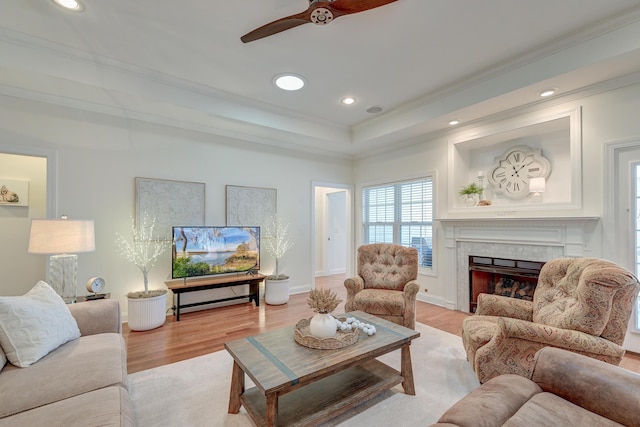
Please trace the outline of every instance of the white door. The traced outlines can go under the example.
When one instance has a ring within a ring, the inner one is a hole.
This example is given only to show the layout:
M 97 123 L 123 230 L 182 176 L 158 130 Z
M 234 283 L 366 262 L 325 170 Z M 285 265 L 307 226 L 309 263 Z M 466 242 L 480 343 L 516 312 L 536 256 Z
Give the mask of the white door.
M 327 270 L 330 275 L 344 273 L 346 272 L 346 266 L 347 258 L 346 254 L 347 242 L 347 226 L 346 205 L 347 201 L 346 196 L 346 190 L 327 194 L 327 198 L 326 202 L 327 206 L 326 225 L 327 235 L 326 248 L 326 257 L 328 264 Z
M 636 276 L 640 276 L 640 142 L 636 143 L 615 149 L 613 171 L 615 186 L 615 228 L 618 256 L 616 261 L 620 264 L 636 274 Z M 640 352 L 640 315 L 639 308 L 640 298 L 635 304 L 624 345 L 626 349 L 636 352 Z

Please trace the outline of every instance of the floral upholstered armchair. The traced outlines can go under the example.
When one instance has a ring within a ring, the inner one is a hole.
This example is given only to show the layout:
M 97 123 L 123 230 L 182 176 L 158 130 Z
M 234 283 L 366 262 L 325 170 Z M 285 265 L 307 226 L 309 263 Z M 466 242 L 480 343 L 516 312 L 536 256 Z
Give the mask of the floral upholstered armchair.
M 560 348 L 585 355 L 616 365 L 620 363 L 625 352 L 622 346 L 632 309 L 640 287 L 637 278 L 625 269 L 611 262 L 599 259 L 575 258 L 560 258 L 546 263 L 540 272 L 537 287 L 532 301 L 528 301 L 480 293 L 476 314 L 465 319 L 462 326 L 462 338 L 468 359 L 482 384 L 497 375 L 509 373 L 529 377 L 534 363 L 534 354 L 540 349 L 547 346 Z
M 347 290 L 346 311 L 360 310 L 377 316 L 412 329 L 415 329 L 415 302 L 420 286 L 417 281 L 418 263 L 418 254 L 417 249 L 393 244 L 381 244 L 377 243 L 359 246 L 357 253 L 358 275 L 345 280 L 345 286 Z

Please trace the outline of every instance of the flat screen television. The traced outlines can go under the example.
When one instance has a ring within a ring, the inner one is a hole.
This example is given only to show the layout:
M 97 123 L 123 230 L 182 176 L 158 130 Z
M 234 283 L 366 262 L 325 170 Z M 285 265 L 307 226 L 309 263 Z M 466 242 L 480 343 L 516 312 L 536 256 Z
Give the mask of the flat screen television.
M 246 272 L 260 269 L 260 227 L 198 226 L 174 226 L 172 232 L 172 279 L 231 273 Z

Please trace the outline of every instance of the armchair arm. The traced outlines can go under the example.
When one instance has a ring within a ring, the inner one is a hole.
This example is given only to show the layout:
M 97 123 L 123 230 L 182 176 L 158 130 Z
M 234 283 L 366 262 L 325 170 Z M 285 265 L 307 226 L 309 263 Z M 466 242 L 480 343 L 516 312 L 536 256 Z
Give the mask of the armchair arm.
M 635 425 L 640 419 L 640 407 L 639 403 L 640 389 L 640 375 L 612 365 L 590 358 L 547 346 L 536 353 L 531 379 L 539 385 L 544 391 L 548 391 L 590 411 L 624 425 Z
M 519 319 L 528 321 L 532 321 L 533 317 L 533 309 L 532 302 L 530 301 L 490 294 L 482 293 L 478 295 L 478 301 L 476 314 L 481 315 L 504 317 Z
M 412 280 L 405 284 L 403 291 L 404 304 L 405 310 L 403 316 L 404 321 L 404 326 L 411 329 L 415 329 L 415 315 L 416 297 L 418 292 L 420 288 L 420 285 L 417 280 Z
M 624 349 L 616 344 L 600 337 L 590 335 L 579 331 L 567 330 L 521 320 L 501 317 L 497 319 L 496 332 L 489 342 L 476 351 L 474 362 L 474 369 L 482 383 L 501 373 L 511 373 L 530 378 L 534 363 L 534 356 L 536 352 L 544 347 L 555 347 L 578 353 L 605 361 L 612 364 L 619 364 L 624 354 Z
M 420 286 L 419 282 L 416 280 L 412 280 L 405 284 L 403 291 L 403 295 L 405 300 L 405 304 L 410 303 L 415 304 L 416 297 L 418 292 L 419 292 Z
M 347 299 L 345 303 L 345 311 L 347 312 L 354 311 L 355 309 L 353 301 L 357 293 L 364 289 L 364 281 L 362 277 L 358 276 L 354 276 L 345 280 L 344 284 L 347 290 Z
M 116 299 L 104 299 L 100 300 L 82 302 L 68 305 L 70 311 L 77 323 L 82 336 L 91 335 L 102 333 L 121 333 L 122 329 L 122 324 L 120 314 L 119 301 Z

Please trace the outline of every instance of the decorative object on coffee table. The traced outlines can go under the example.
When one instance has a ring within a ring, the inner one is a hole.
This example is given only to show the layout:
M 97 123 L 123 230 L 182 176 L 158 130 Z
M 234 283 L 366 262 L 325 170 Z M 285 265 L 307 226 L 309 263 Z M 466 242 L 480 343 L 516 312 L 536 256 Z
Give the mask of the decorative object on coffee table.
M 337 297 L 337 294 L 327 289 L 314 289 L 310 291 L 307 301 L 308 304 L 316 314 L 310 319 L 309 328 L 311 334 L 319 338 L 329 338 L 335 336 L 337 331 L 337 326 L 336 319 L 330 313 L 343 301 Z
M 132 241 L 128 241 L 120 234 L 116 232 L 116 242 L 122 255 L 125 259 L 138 267 L 143 274 L 144 284 L 144 291 L 131 292 L 127 294 L 128 302 L 128 326 L 135 331 L 140 331 L 154 329 L 163 325 L 166 319 L 166 289 L 149 290 L 148 283 L 148 272 L 154 266 L 160 255 L 169 248 L 169 241 L 159 239 L 153 236 L 156 223 L 155 217 L 150 216 L 145 212 L 137 226 L 131 218 Z
M 331 337 L 319 338 L 312 334 L 310 330 L 310 319 L 301 319 L 296 325 L 294 329 L 294 340 L 298 343 L 306 347 L 317 349 L 337 349 L 349 346 L 358 341 L 359 331 L 356 327 L 350 330 L 338 331 Z M 333 320 L 336 326 L 338 321 L 346 321 L 346 318 L 334 319 L 333 316 L 329 315 Z

